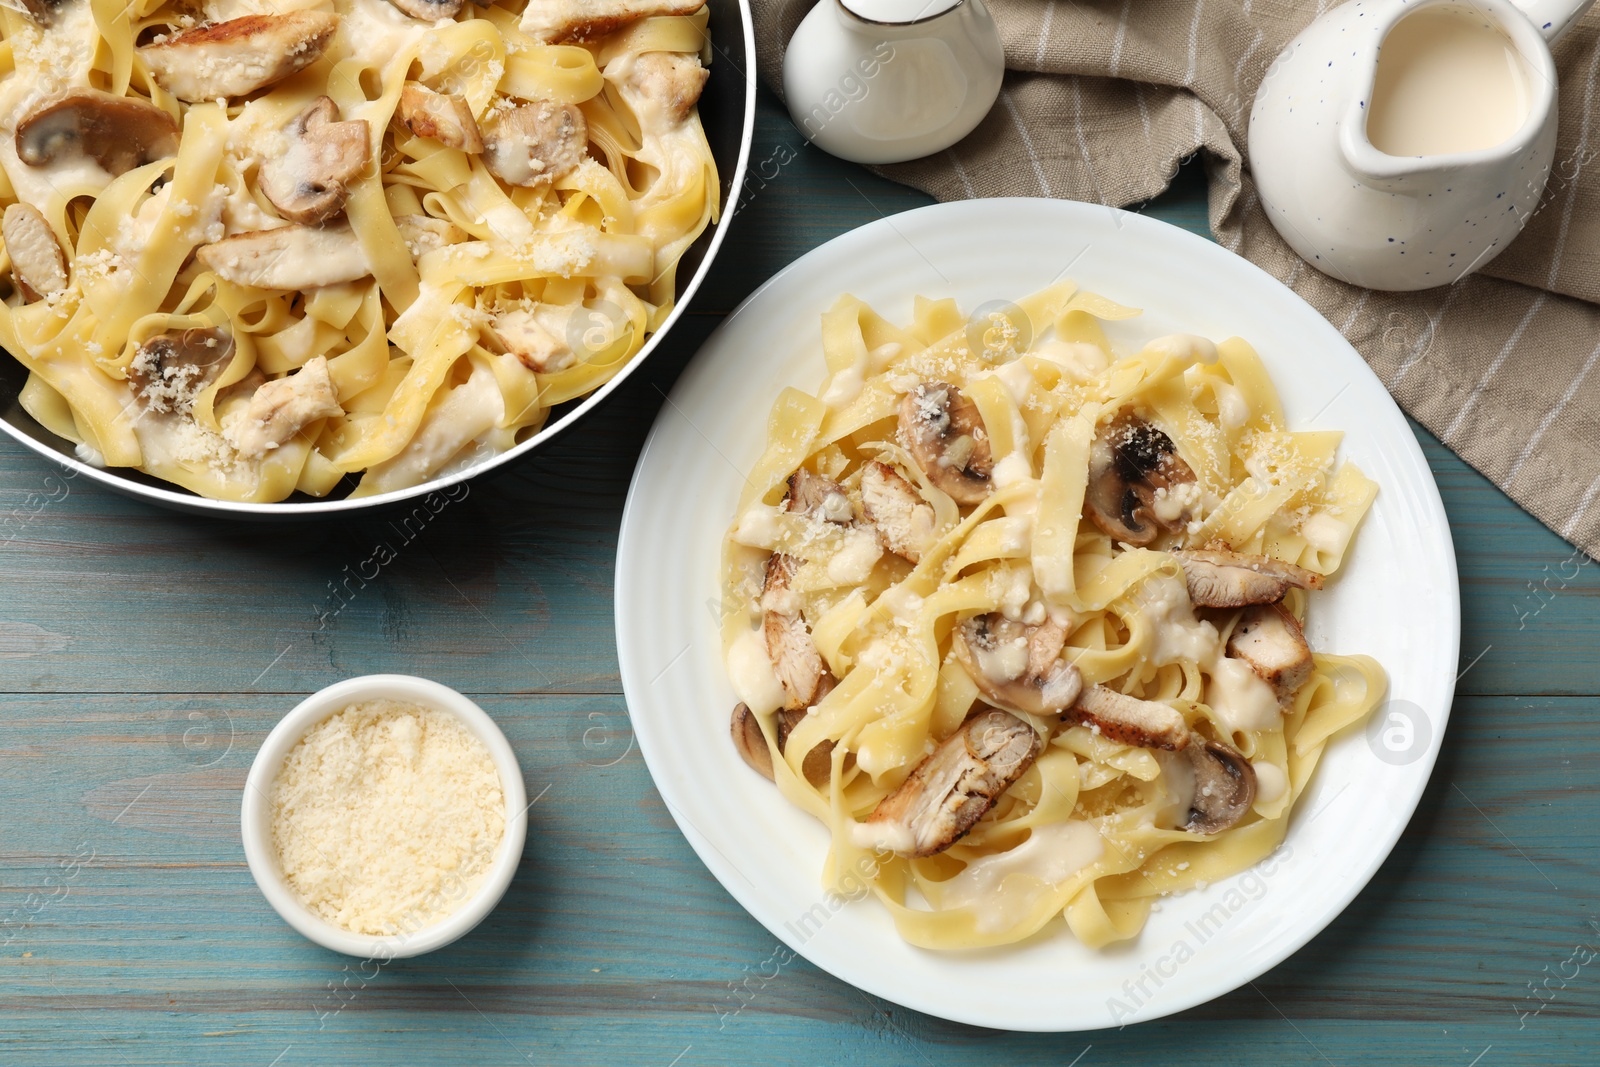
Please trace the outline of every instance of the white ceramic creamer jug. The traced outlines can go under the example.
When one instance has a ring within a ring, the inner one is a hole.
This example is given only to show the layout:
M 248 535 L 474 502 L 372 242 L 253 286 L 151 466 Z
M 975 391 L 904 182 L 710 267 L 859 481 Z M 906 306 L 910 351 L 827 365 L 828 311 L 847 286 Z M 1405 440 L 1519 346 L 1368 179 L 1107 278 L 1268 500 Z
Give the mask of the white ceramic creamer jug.
M 1483 266 L 1511 242 L 1539 204 L 1553 161 L 1556 132 L 1556 73 L 1548 48 L 1593 0 L 1352 0 L 1313 22 L 1288 45 L 1269 70 L 1256 96 L 1249 125 L 1248 161 L 1261 200 L 1275 228 L 1304 259 L 1332 277 L 1373 289 L 1407 291 L 1448 284 Z
M 970 133 L 990 110 L 999 92 L 1004 71 L 1004 53 L 996 26 L 982 0 L 820 0 L 799 25 L 786 51 L 783 76 L 786 101 L 795 124 L 810 141 L 835 156 L 862 163 L 897 163 L 943 150 Z

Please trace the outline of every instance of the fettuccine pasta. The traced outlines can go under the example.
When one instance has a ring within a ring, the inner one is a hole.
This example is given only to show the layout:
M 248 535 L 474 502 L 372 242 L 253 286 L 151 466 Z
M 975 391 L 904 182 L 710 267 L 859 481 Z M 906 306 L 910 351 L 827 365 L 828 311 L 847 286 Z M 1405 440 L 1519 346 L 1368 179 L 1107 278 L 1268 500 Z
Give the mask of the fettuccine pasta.
M 917 299 L 914 322 L 900 328 L 848 295 L 821 317 L 828 378 L 817 395 L 785 388 L 770 413 L 766 448 L 751 471 L 724 549 L 723 649 L 737 697 L 732 738 L 747 762 L 832 832 L 824 885 L 835 892 L 867 882 L 909 942 L 938 950 L 1003 945 L 1031 937 L 1058 916 L 1093 948 L 1138 935 L 1154 900 L 1247 869 L 1277 849 L 1329 739 L 1366 718 L 1386 690 L 1385 671 L 1369 657 L 1312 652 L 1301 628 L 1309 604 L 1340 565 L 1378 487 L 1337 454 L 1339 432 L 1290 430 L 1263 364 L 1246 342 L 1173 335 L 1119 357 L 1100 324 L 1139 314 L 1063 282 L 972 323 L 948 300 Z
M 678 259 L 719 213 L 719 178 L 696 109 L 711 53 L 700 0 L 529 0 L 485 7 L 449 0 L 26 0 L 0 9 L 0 274 L 12 283 L 0 315 L 0 341 L 29 371 L 21 403 L 93 464 L 137 469 L 211 498 L 254 502 L 326 495 L 359 476 L 355 496 L 406 488 L 503 452 L 543 427 L 553 407 L 591 392 L 623 368 L 672 311 Z

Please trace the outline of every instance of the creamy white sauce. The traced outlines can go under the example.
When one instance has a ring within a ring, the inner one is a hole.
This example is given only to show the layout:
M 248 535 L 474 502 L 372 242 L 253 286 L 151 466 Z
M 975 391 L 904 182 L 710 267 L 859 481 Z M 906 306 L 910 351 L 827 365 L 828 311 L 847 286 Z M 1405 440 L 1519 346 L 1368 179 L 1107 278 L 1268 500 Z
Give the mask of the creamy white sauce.
M 998 568 L 991 572 L 989 588 L 997 601 L 1000 611 L 1009 619 L 1020 621 L 1030 601 L 1034 599 L 1031 567 L 1024 565 L 1015 565 L 1007 567 Z
M 1521 127 L 1531 107 L 1530 74 L 1508 37 L 1479 13 L 1463 6 L 1440 6 L 1417 11 L 1398 22 L 1382 42 L 1366 125 L 1367 138 L 1381 151 L 1392 155 L 1418 156 L 1486 149 L 1502 143 Z
M 1280 706 L 1272 688 L 1263 681 L 1243 661 L 1218 655 L 1208 667 L 1210 676 L 1206 687 L 1205 700 L 1226 732 L 1269 730 L 1281 724 Z
M 1205 663 L 1217 656 L 1219 636 L 1213 624 L 1195 618 L 1184 579 L 1158 574 L 1145 580 L 1138 597 L 1141 612 L 1151 629 L 1146 655 L 1151 664 L 1162 665 L 1182 660 Z
M 782 686 L 774 670 L 762 632 L 758 630 L 748 630 L 737 637 L 726 654 L 726 664 L 729 678 L 737 698 L 758 714 L 770 713 L 781 707 L 784 701 Z
M 997 682 L 1008 682 L 1021 677 L 1027 671 L 1029 655 L 1028 643 L 1025 636 L 1019 635 L 1009 639 L 992 641 L 992 647 L 986 648 L 973 645 L 973 652 L 979 668 L 983 675 Z
M 991 473 L 991 480 L 996 490 L 1002 490 L 1033 479 L 1034 475 L 1029 461 L 1026 455 L 1019 451 L 1007 455 L 995 464 Z
M 1208 339 L 1196 335 L 1180 333 L 1155 338 L 1146 345 L 1146 350 L 1154 353 L 1169 355 L 1188 364 L 1211 364 L 1217 360 L 1217 350 L 1215 344 Z
M 1241 391 L 1230 383 L 1214 382 L 1213 387 L 1218 409 L 1218 417 L 1223 426 L 1230 430 L 1236 430 L 1244 426 L 1250 417 L 1249 406 Z
M 758 503 L 753 505 L 742 514 L 731 538 L 738 543 L 757 548 L 773 548 L 781 537 L 782 527 L 778 519 L 781 509 Z
M 1195 513 L 1203 494 L 1198 482 L 1185 482 L 1169 487 L 1158 488 L 1154 493 L 1151 508 L 1158 520 L 1166 524 L 1173 524 L 1186 512 Z
M 1351 532 L 1349 524 L 1324 513 L 1315 513 L 1308 517 L 1300 527 L 1300 533 L 1313 548 L 1325 552 L 1338 552 L 1348 542 Z
M 974 907 L 978 912 L 978 928 L 984 932 L 1008 928 L 1024 918 L 1043 894 L 1099 859 L 1104 850 L 1103 838 L 1091 823 L 1071 819 L 1062 823 L 1032 828 L 1028 840 L 1011 850 L 974 860 L 952 878 L 940 884 L 936 890 L 941 908 Z M 1015 875 L 1031 880 L 1024 884 L 1007 883 Z
M 867 581 L 873 567 L 884 552 L 882 544 L 876 535 L 865 529 L 848 529 L 843 532 L 843 544 L 828 560 L 827 569 L 829 580 L 839 585 L 859 585 Z
M 994 369 L 991 373 L 1004 384 L 1013 401 L 1019 408 L 1024 405 L 1034 384 L 1032 374 L 1027 365 L 1022 360 L 1013 360 Z
M 1287 788 L 1287 777 L 1283 769 L 1272 763 L 1262 760 L 1251 761 L 1257 780 L 1256 802 L 1266 804 L 1273 803 L 1283 796 Z

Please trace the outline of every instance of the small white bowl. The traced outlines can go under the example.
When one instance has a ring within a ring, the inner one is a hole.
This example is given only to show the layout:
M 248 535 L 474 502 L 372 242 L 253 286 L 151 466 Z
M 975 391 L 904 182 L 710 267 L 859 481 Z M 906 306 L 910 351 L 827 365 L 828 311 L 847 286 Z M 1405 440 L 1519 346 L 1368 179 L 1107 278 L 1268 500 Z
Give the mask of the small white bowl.
M 457 691 L 432 681 L 407 675 L 372 675 L 348 679 L 318 691 L 289 712 L 268 734 L 248 773 L 242 807 L 242 839 L 249 869 L 268 902 L 296 930 L 319 945 L 355 957 L 383 960 L 416 956 L 447 945 L 469 932 L 496 906 L 510 884 L 521 857 L 528 822 L 525 785 L 515 753 L 502 732 L 483 710 Z M 269 803 L 270 788 L 288 753 L 313 726 L 354 703 L 386 698 L 451 713 L 486 746 L 500 777 L 505 804 L 505 831 L 481 884 L 447 918 L 412 933 L 381 936 L 356 933 L 331 924 L 307 908 L 286 881 L 272 837 Z

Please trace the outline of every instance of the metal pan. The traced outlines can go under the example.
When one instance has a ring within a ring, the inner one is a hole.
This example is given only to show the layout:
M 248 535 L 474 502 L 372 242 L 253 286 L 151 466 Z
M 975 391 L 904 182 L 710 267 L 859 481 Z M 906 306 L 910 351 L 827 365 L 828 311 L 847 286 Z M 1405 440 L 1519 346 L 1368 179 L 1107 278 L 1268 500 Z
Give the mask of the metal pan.
M 732 221 L 736 191 L 742 187 L 753 133 L 756 81 L 753 24 L 747 0 L 709 0 L 713 55 L 710 76 L 700 102 L 700 116 L 718 169 L 723 207 L 721 217 L 687 251 L 679 264 L 677 303 L 664 324 L 616 376 L 588 395 L 557 408 L 547 426 L 517 446 L 471 468 L 403 490 L 357 499 L 318 499 L 296 496 L 279 503 L 244 503 L 206 499 L 129 468 L 97 468 L 76 459 L 72 445 L 40 426 L 16 400 L 28 372 L 14 359 L 0 352 L 0 430 L 37 454 L 76 472 L 92 483 L 159 505 L 193 513 L 244 518 L 292 518 L 375 509 L 436 492 L 533 454 L 595 409 L 644 363 L 685 312 L 711 266 Z

